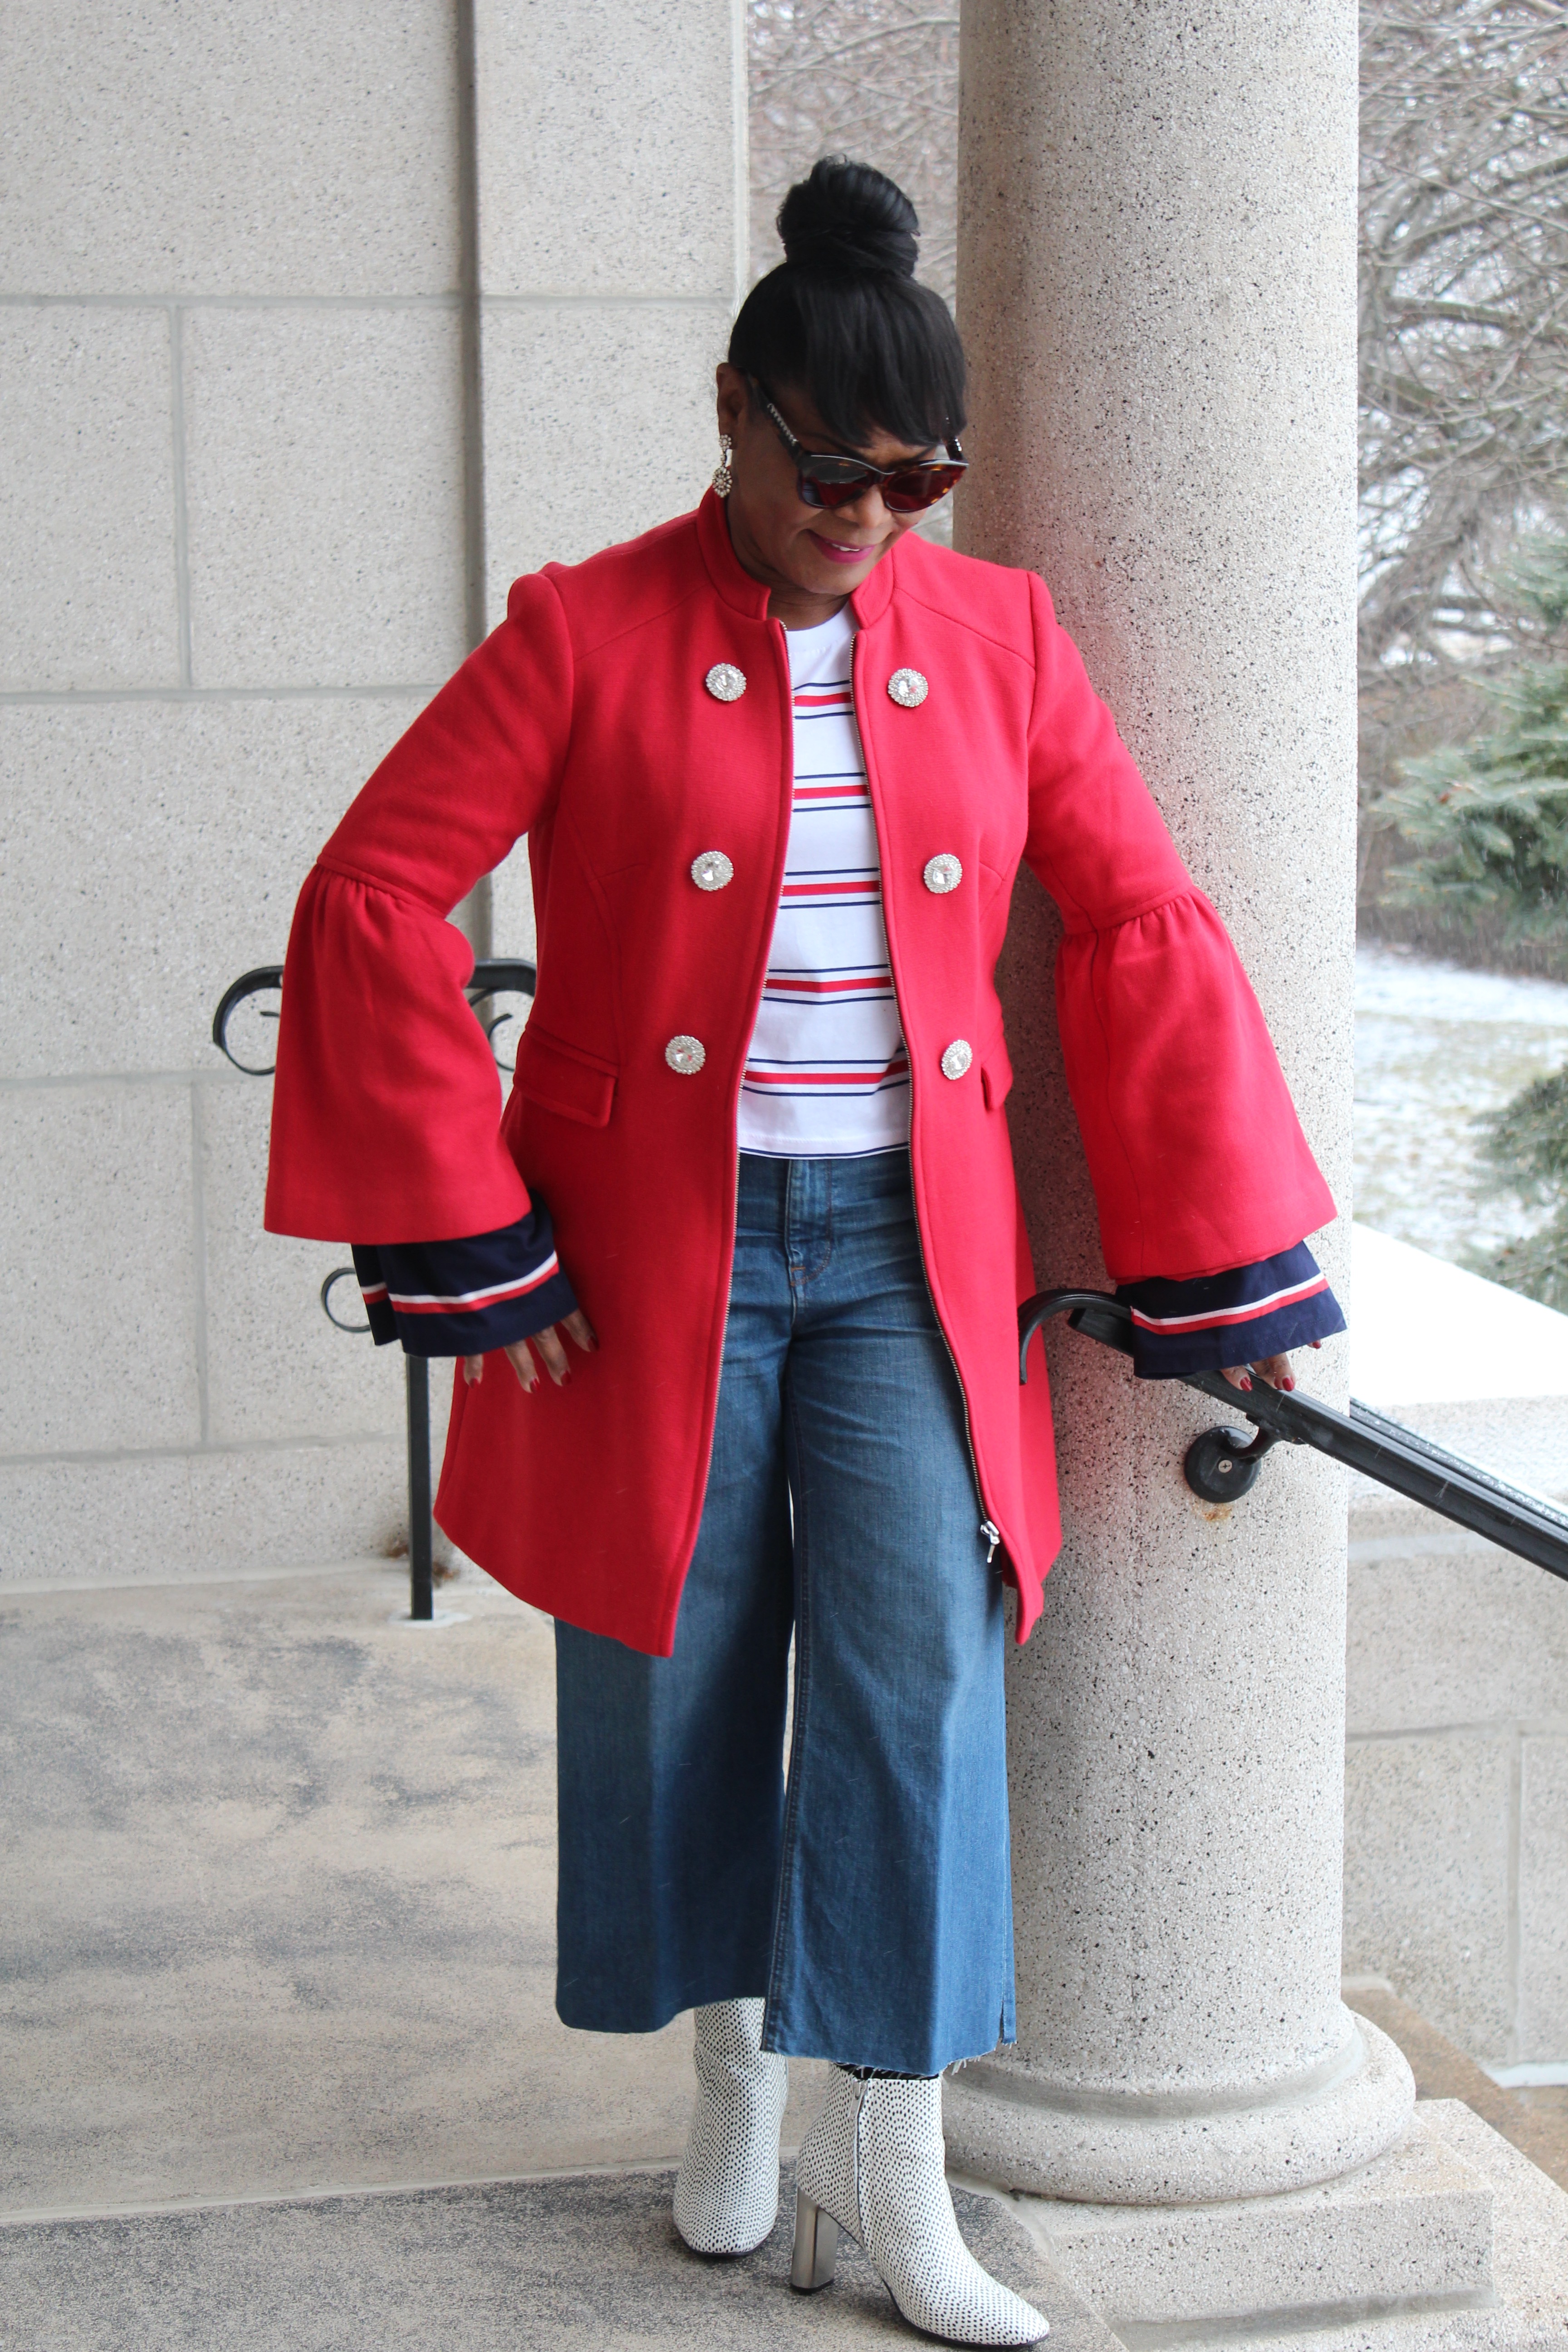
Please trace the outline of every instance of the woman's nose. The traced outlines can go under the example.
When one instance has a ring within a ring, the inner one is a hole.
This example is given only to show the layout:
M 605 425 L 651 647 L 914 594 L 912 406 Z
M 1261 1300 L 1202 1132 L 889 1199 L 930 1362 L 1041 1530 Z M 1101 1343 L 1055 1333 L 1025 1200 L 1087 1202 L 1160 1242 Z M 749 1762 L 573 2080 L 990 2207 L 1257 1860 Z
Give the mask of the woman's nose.
M 892 518 L 882 499 L 879 485 L 870 484 L 857 499 L 840 506 L 836 511 L 857 528 L 875 536 L 884 536 Z

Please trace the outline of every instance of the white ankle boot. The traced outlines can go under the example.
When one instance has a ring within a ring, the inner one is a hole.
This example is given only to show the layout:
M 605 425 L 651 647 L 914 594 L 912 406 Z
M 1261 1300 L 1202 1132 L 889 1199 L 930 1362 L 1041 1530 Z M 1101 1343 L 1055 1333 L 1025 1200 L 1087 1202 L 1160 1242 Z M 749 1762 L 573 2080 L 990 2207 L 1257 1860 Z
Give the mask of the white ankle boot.
M 674 2192 L 674 2220 L 681 2237 L 693 2251 L 707 2255 L 741 2255 L 753 2251 L 770 2234 L 777 2216 L 780 2186 L 779 2139 L 787 2093 L 787 2060 L 760 2050 L 764 2000 L 752 1998 L 709 2005 L 696 2010 L 694 2058 L 700 2090 Z
M 826 2105 L 805 2136 L 797 2164 L 797 2204 L 792 2285 L 808 2292 L 831 2282 L 839 2228 L 848 2231 L 867 2252 L 904 2319 L 932 2335 L 959 2345 L 1022 2347 L 1037 2343 L 1049 2333 L 1047 2319 L 982 2269 L 960 2236 L 944 2173 L 941 2078 L 855 2077 L 835 2068 Z

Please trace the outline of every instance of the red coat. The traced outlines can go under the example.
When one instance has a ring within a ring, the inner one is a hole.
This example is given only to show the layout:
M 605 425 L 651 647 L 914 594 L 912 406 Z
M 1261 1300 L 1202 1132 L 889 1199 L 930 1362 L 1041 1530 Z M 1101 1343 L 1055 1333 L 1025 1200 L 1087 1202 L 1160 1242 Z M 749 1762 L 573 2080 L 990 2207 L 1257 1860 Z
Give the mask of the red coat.
M 601 1350 L 525 1399 L 510 1374 L 457 1387 L 437 1511 L 444 1529 L 507 1587 L 552 1615 L 668 1654 L 703 1501 L 725 1327 L 736 1201 L 736 1106 L 779 897 L 793 793 L 792 699 L 784 634 L 731 551 L 722 506 L 710 494 L 697 512 L 574 568 L 552 567 L 514 584 L 506 618 L 391 751 L 335 833 L 300 895 L 284 979 L 267 1219 L 271 1231 L 362 1243 L 434 1240 L 494 1229 L 523 1213 L 537 1185 Z M 931 1292 L 963 1385 L 984 1509 L 1001 1530 L 1027 1633 L 1059 1536 L 1047 1380 L 1017 1381 L 1015 1305 L 1034 1287 L 1003 1108 L 1012 1076 L 994 978 L 1019 858 L 1026 858 L 1065 917 L 1056 989 L 1068 1073 L 1097 1192 L 1106 1262 L 1114 1280 L 1197 1276 L 1274 1255 L 1332 1217 L 1332 1202 L 1301 1134 L 1256 1000 L 1215 913 L 1192 883 L 1038 577 L 960 557 L 906 536 L 855 594 L 854 689 L 880 846 L 889 957 L 910 1061 L 913 1183 Z M 447 910 L 527 833 L 539 920 L 539 990 L 503 1118 L 488 1046 L 461 994 L 471 957 Z M 728 887 L 696 887 L 691 860 L 716 848 L 733 862 Z M 960 886 L 935 893 L 923 870 L 942 852 L 962 861 Z M 695 1076 L 671 1068 L 665 1048 L 681 1035 L 706 1047 Z M 745 675 L 739 698 L 718 699 L 704 681 L 720 663 Z M 888 693 L 900 668 L 930 684 L 911 708 Z M 963 1076 L 944 1076 L 943 1052 L 960 1039 L 973 1050 Z

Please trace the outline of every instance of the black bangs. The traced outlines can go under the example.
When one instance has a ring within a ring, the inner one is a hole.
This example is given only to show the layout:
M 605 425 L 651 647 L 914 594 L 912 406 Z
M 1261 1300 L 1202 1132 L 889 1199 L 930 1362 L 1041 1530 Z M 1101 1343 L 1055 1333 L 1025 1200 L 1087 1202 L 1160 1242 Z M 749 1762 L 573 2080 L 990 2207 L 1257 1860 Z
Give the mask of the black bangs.
M 909 446 L 942 445 L 961 432 L 966 420 L 964 358 L 955 324 L 940 295 L 909 277 L 821 275 L 785 262 L 754 286 L 734 323 L 728 353 L 731 365 L 773 391 L 796 389 L 809 395 L 830 436 L 851 449 L 862 447 L 878 429 Z
M 809 395 L 831 437 L 850 449 L 861 449 L 879 429 L 906 445 L 926 447 L 952 439 L 965 423 L 965 364 L 956 326 L 941 296 L 914 279 L 920 233 L 915 209 L 895 183 L 870 166 L 829 155 L 789 190 L 776 220 L 787 258 L 752 289 L 734 321 L 728 355 L 731 365 L 773 392 L 795 389 Z

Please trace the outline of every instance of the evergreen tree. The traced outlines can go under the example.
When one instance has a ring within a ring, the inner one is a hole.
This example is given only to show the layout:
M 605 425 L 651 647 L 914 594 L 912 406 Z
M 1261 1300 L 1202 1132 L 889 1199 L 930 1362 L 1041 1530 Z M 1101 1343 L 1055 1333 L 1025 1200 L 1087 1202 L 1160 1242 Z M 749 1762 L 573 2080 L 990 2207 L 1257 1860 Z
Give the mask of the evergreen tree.
M 1496 727 L 1471 743 L 1446 748 L 1406 768 L 1405 781 L 1383 803 L 1417 855 L 1391 875 L 1392 903 L 1436 903 L 1459 913 L 1496 910 L 1513 937 L 1568 944 L 1568 659 L 1552 657 L 1568 618 L 1568 541 L 1538 541 L 1506 585 L 1521 614 L 1524 640 L 1534 655 L 1484 688 L 1499 709 Z M 1500 1249 L 1479 1270 L 1554 1307 L 1568 1311 L 1568 1069 L 1534 1083 L 1481 1123 L 1492 1184 L 1551 1213 L 1538 1233 Z
M 1546 1205 L 1552 1211 L 1548 1222 L 1533 1235 L 1505 1244 L 1477 1270 L 1559 1310 L 1568 1312 L 1568 1073 L 1567 1069 L 1534 1082 L 1500 1110 L 1480 1121 L 1486 1136 L 1482 1147 L 1498 1187 L 1511 1190 L 1528 1205 Z
M 1548 658 L 1568 621 L 1568 540 L 1537 541 L 1502 584 L 1501 593 L 1517 610 L 1517 636 L 1526 657 L 1500 677 L 1481 682 L 1481 689 L 1497 707 L 1498 724 L 1478 738 L 1406 764 L 1404 782 L 1379 804 L 1419 855 L 1390 874 L 1389 904 L 1438 904 L 1458 914 L 1501 910 L 1512 936 L 1568 941 L 1568 658 Z

